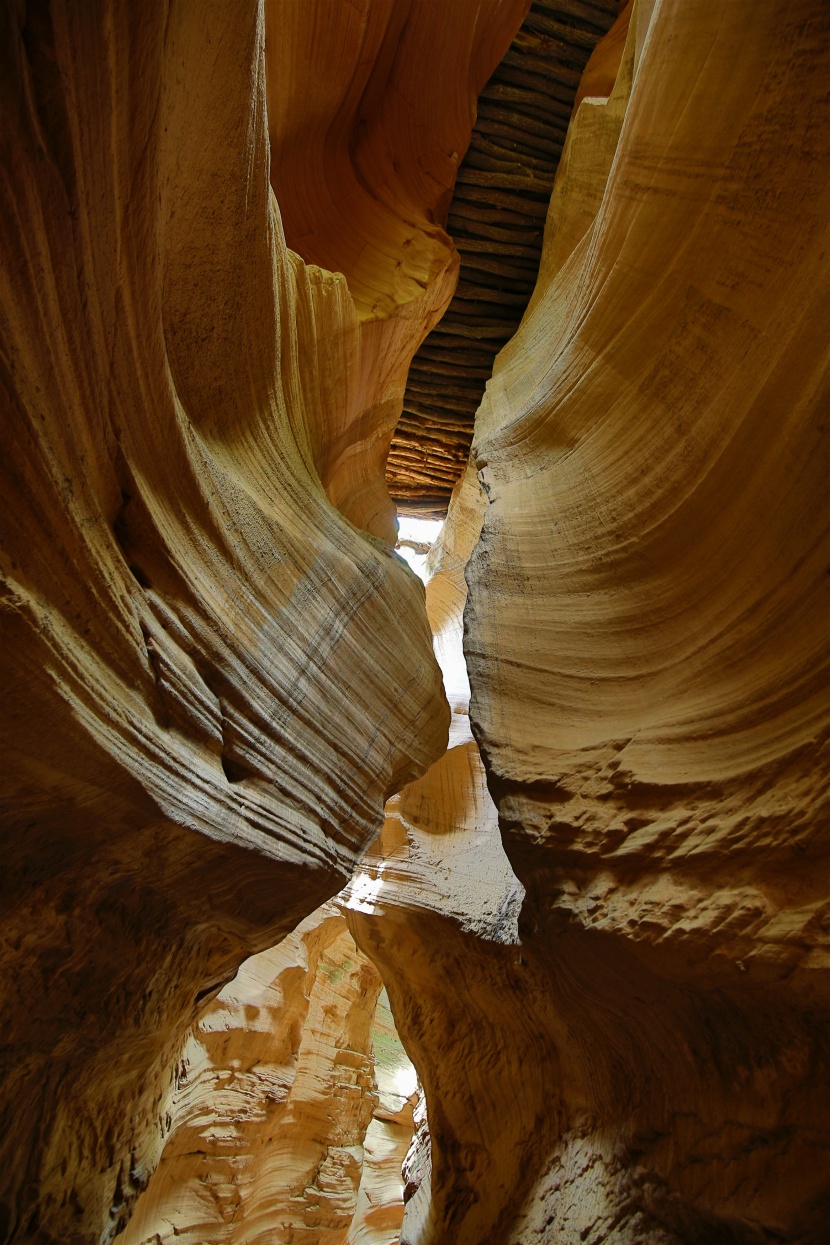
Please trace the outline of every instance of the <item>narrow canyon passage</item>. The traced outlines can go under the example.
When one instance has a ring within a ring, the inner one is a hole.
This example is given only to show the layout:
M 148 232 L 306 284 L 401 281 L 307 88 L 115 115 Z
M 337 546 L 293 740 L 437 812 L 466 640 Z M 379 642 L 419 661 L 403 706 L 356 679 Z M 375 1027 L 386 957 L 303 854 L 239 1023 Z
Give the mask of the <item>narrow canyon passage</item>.
M 819 0 L 208 0 L 18 0 L 0 12 L 0 411 L 4 434 L 0 470 L 0 837 L 0 1245 L 827 1245 L 830 1240 L 830 437 L 830 6 Z
M 196 1023 L 183 1046 L 167 1123 L 168 1139 L 159 1165 L 121 1239 L 126 1243 L 258 1241 L 380 1242 L 398 1239 L 403 1217 L 402 1170 L 415 1130 L 413 1111 L 418 1104 L 417 1076 L 402 1047 L 377 970 L 356 947 L 339 906 L 330 902 L 309 917 L 278 946 L 249 959 Z

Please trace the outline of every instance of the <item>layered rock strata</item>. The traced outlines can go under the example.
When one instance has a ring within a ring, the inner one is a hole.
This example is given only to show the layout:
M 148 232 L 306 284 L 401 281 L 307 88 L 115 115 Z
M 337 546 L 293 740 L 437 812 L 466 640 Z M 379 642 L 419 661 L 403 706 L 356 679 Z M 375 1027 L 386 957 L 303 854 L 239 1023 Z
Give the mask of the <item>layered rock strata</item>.
M 447 715 L 418 583 L 378 538 L 394 533 L 381 467 L 408 358 L 451 292 L 455 259 L 446 235 L 423 222 L 448 189 L 474 113 L 474 96 L 522 20 L 522 3 L 459 4 L 443 59 L 434 56 L 427 4 L 318 5 L 313 44 L 344 76 L 330 100 L 320 98 L 332 75 L 292 47 L 293 87 L 265 70 L 311 18 L 310 6 L 130 5 L 114 0 L 77 4 L 7 5 L 2 20 L 2 354 L 5 451 L 2 464 L 3 772 L 2 980 L 6 1024 L 0 1079 L 0 1239 L 71 1245 L 109 1240 L 124 1226 L 166 1139 L 179 1049 L 194 1019 L 248 955 L 275 943 L 345 882 L 381 823 L 384 800 L 442 751 Z M 291 212 L 307 212 L 292 151 L 305 150 L 314 186 L 326 184 L 313 153 L 343 149 L 356 161 L 352 175 L 333 157 L 347 194 L 312 217 L 317 243 L 345 230 L 350 246 L 332 245 L 333 274 L 287 250 L 268 167 Z M 339 23 L 359 14 L 356 37 L 343 38 Z M 356 113 L 345 83 L 363 83 Z M 406 22 L 406 53 L 389 62 Z M 441 171 L 422 162 L 438 144 Z M 431 106 L 408 104 L 416 84 Z M 347 116 L 353 135 L 330 132 Z
M 459 281 L 447 311 L 416 353 L 408 375 L 403 411 L 392 441 L 386 471 L 391 494 L 403 512 L 442 517 L 468 460 L 476 413 L 497 354 L 517 328 L 535 286 L 550 195 L 586 61 L 619 12 L 619 0 L 534 0 L 513 42 L 480 95 L 469 150 L 460 165 L 446 226 L 461 254 Z
M 827 369 L 828 11 L 822 3 L 674 5 L 658 1 L 635 7 L 612 93 L 584 98 L 574 118 L 552 198 L 538 288 L 521 328 L 499 358 L 477 421 L 474 458 L 488 497 L 482 535 L 469 564 L 465 646 L 473 692 L 471 711 L 511 863 L 527 890 L 520 925 L 524 970 L 533 984 L 532 1020 L 547 1034 L 534 1179 L 499 1240 L 565 1242 L 823 1242 L 830 1213 L 830 986 L 827 803 L 828 784 Z M 443 1228 L 418 1240 L 481 1241 L 481 1231 Z M 502 1058 L 498 1073 L 524 1085 L 528 1068 Z M 441 1185 L 457 1188 L 459 1159 Z M 474 1153 L 479 1137 L 469 1132 L 460 1144 Z

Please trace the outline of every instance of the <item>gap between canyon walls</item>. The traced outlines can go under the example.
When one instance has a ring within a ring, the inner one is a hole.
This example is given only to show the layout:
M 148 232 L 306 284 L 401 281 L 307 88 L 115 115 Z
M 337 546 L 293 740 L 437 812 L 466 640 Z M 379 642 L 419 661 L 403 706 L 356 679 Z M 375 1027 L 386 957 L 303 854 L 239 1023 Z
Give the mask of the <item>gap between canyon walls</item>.
M 383 974 L 401 1039 L 420 1072 L 429 1106 L 409 1157 L 401 1245 L 768 1245 L 773 1240 L 822 1245 L 830 1207 L 828 1057 L 826 767 L 824 498 L 826 359 L 817 271 L 826 252 L 828 132 L 821 68 L 830 33 L 820 0 L 632 5 L 589 63 L 547 213 L 539 281 L 520 328 L 499 355 L 477 419 L 472 458 L 455 490 L 425 595 L 391 552 L 395 517 L 382 477 L 412 355 L 451 297 L 459 262 L 443 225 L 480 90 L 528 10 L 522 2 L 444 5 L 439 45 L 427 0 L 310 5 L 268 0 L 263 21 L 225 4 L 161 12 L 104 0 L 100 5 L 30 4 L 4 16 L 3 68 L 3 408 L 10 454 L 3 464 L 4 802 L 3 990 L 7 1026 L 0 1105 L 0 1240 L 97 1245 L 127 1227 L 127 1240 L 274 1240 L 390 1245 L 402 1208 L 392 1177 L 413 1107 L 373 1089 L 373 1016 Z M 504 172 L 494 137 L 531 149 L 539 133 L 516 57 L 539 55 L 548 3 L 535 4 L 481 113 L 490 124 L 456 199 L 477 243 L 504 244 L 493 272 L 508 282 L 514 238 L 469 193 Z M 399 494 L 415 509 L 441 505 L 470 425 L 445 412 L 438 379 L 422 404 L 441 487 L 432 491 L 402 452 Z M 487 285 L 486 246 L 472 245 L 455 326 L 512 287 Z M 528 104 L 518 131 L 490 106 L 501 98 Z M 447 342 L 433 341 L 423 355 L 435 380 Z M 582 34 L 601 6 L 571 2 Z

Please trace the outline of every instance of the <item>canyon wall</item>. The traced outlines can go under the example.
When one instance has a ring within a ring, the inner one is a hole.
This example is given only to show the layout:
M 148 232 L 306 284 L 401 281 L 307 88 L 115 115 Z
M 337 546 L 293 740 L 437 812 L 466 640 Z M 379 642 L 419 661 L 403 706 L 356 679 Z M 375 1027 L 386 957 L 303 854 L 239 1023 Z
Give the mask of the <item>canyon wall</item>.
M 477 418 L 474 458 L 487 498 L 482 534 L 469 562 L 465 646 L 472 690 L 471 714 L 511 864 L 527 890 L 519 926 L 524 960 L 544 1000 L 547 1071 L 538 1103 L 556 1142 L 541 1141 L 526 1201 L 499 1239 L 602 1242 L 825 1241 L 830 1210 L 830 975 L 830 867 L 827 835 L 828 667 L 827 242 L 830 173 L 827 80 L 830 15 L 822 2 L 669 4 L 659 1 L 634 7 L 623 48 L 619 32 L 595 55 L 594 81 L 618 66 L 611 95 L 590 86 L 574 118 L 553 194 L 537 291 L 519 331 L 501 354 Z M 428 1240 L 480 1241 L 481 1232 L 436 1232 Z
M 824 1244 L 830 1211 L 830 986 L 827 815 L 827 434 L 828 11 L 821 0 L 632 1 L 587 64 L 550 201 L 537 286 L 520 327 L 499 356 L 476 420 L 475 441 L 423 588 L 390 550 L 395 518 L 382 475 L 412 355 L 451 297 L 459 262 L 443 224 L 481 86 L 520 25 L 528 3 L 431 0 L 306 4 L 136 6 L 56 3 L 9 7 L 3 18 L 2 412 L 3 826 L 2 982 L 6 1031 L 0 1063 L 0 1241 L 71 1245 L 110 1241 L 305 1241 L 313 1245 L 687 1245 Z M 426 1097 L 394 1092 L 395 1041 L 380 978 Z
M 55 2 L 5 5 L 2 20 L 2 352 L 4 451 L 2 463 L 2 975 L 5 1028 L 0 1071 L 0 1240 L 76 1245 L 109 1240 L 124 1226 L 168 1135 L 180 1048 L 194 1020 L 248 956 L 274 944 L 344 883 L 380 827 L 384 801 L 444 749 L 448 717 L 418 582 L 379 537 L 395 534 L 382 468 L 410 355 L 451 293 L 457 259 L 440 223 L 480 87 L 523 18 L 524 2 L 458 3 L 442 60 L 434 51 L 427 2 L 319 6 L 312 46 L 333 55 L 345 82 L 323 101 L 327 64 L 300 56 L 290 25 L 301 40 L 308 6 L 162 3 Z M 317 147 L 355 159 L 352 175 L 333 154 L 346 193 L 314 217 L 291 153 L 299 150 L 320 190 Z M 305 260 L 288 249 L 268 170 L 288 205 L 309 217 L 320 247 Z M 267 72 L 281 45 L 297 74 L 293 109 L 280 111 L 283 64 Z M 323 237 L 339 228 L 357 240 L 351 252 L 332 244 L 330 272 Z M 440 169 L 423 165 L 423 151 L 438 148 Z M 369 112 L 355 109 L 349 82 Z

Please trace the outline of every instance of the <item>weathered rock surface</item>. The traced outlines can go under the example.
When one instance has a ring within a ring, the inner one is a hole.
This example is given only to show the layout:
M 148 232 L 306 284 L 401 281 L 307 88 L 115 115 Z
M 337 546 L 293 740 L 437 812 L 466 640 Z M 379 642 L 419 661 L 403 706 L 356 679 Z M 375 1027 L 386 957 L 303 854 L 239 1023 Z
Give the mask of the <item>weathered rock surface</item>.
M 470 140 L 477 96 L 504 53 L 527 10 L 530 0 L 359 0 L 347 3 L 266 0 L 267 25 L 273 33 L 267 44 L 267 103 L 272 155 L 271 179 L 279 202 L 288 245 L 310 263 L 346 276 L 360 324 L 356 340 L 335 345 L 359 359 L 350 399 L 358 414 L 345 438 L 334 408 L 317 466 L 330 498 L 361 525 L 394 542 L 395 510 L 385 490 L 378 489 L 400 413 L 412 355 L 449 304 L 458 280 L 459 256 L 444 228 L 459 165 Z
M 7 8 L 2 39 L 2 372 L 3 859 L 0 1240 L 72 1245 L 111 1240 L 143 1199 L 124 1240 L 390 1245 L 400 1229 L 401 1245 L 761 1245 L 772 1241 L 824 1245 L 830 1213 L 830 1049 L 826 504 L 828 128 L 826 74 L 830 19 L 822 0 L 633 3 L 588 63 L 550 203 L 538 284 L 519 331 L 500 356 L 478 417 L 473 464 L 456 492 L 425 602 L 453 713 L 448 724 L 419 585 L 383 543 L 394 531 L 382 470 L 412 354 L 451 296 L 458 260 L 442 225 L 477 91 L 524 16 L 525 2 L 443 5 L 440 47 L 429 1 L 187 6 L 51 3 Z M 378 969 L 426 1094 L 415 1110 L 381 1076 Z M 382 824 L 382 834 L 339 902 L 294 927 L 345 883 Z
M 405 1062 L 375 968 L 356 948 L 337 905 L 327 903 L 279 945 L 249 959 L 193 1027 L 182 1050 L 167 1122 L 168 1137 L 162 1158 L 121 1240 L 127 1245 L 251 1243 L 305 1242 L 309 1245 L 389 1245 L 398 1235 L 403 1215 L 401 1167 L 413 1131 L 412 1104 L 394 1078 Z
M 593 49 L 618 16 L 620 0 L 533 0 L 520 30 L 481 93 L 469 149 L 460 164 L 446 226 L 460 253 L 459 280 L 446 312 L 415 355 L 408 375 L 402 415 L 395 430 L 385 471 L 391 493 L 403 512 L 444 517 L 455 484 L 464 473 L 473 436 L 475 416 L 496 355 L 517 329 L 535 286 L 550 195 L 583 71 Z
M 519 927 L 530 990 L 523 995 L 524 1021 L 545 1033 L 536 1173 L 522 1208 L 492 1239 L 559 1242 L 826 1241 L 830 1210 L 830 983 L 827 812 L 827 436 L 828 10 L 822 3 L 670 5 L 638 4 L 610 98 L 585 97 L 573 122 L 553 195 L 537 292 L 519 331 L 499 359 L 478 418 L 474 454 L 488 497 L 482 536 L 469 564 L 465 645 L 473 694 L 471 710 L 512 866 L 528 890 Z M 524 1086 L 528 1064 L 502 1059 L 493 1075 Z M 481 1232 L 443 1228 L 418 1240 L 481 1241 Z M 453 1189 L 459 1162 L 441 1177 L 441 1188 Z M 441 1146 L 430 1100 L 434 1160 Z
M 523 3 L 457 4 L 441 57 L 428 38 L 430 4 L 378 4 L 301 6 L 139 5 L 103 0 L 78 6 L 59 1 L 6 6 L 2 19 L 2 346 L 4 453 L 2 462 L 3 774 L 2 980 L 5 1027 L 0 1075 L 0 1239 L 69 1245 L 109 1239 L 124 1225 L 159 1156 L 174 1089 L 169 1075 L 192 1020 L 248 955 L 276 942 L 344 883 L 380 825 L 385 798 L 428 765 L 444 745 L 447 717 L 418 583 L 376 536 L 393 534 L 381 465 L 409 357 L 452 291 L 455 255 L 434 216 L 468 137 L 476 92 L 522 19 Z M 304 261 L 287 249 L 269 178 L 269 161 L 291 224 L 307 212 L 316 241 L 346 277 Z M 311 212 L 292 153 L 300 151 L 318 191 L 325 184 L 313 154 L 321 147 L 356 160 L 352 173 L 333 155 L 343 195 Z M 336 59 L 344 80 L 323 100 L 328 75 L 297 50 L 312 26 L 316 50 Z M 406 53 L 388 63 L 407 19 Z M 423 164 L 423 151 L 440 150 L 440 170 Z M 281 45 L 299 80 L 284 81 Z

